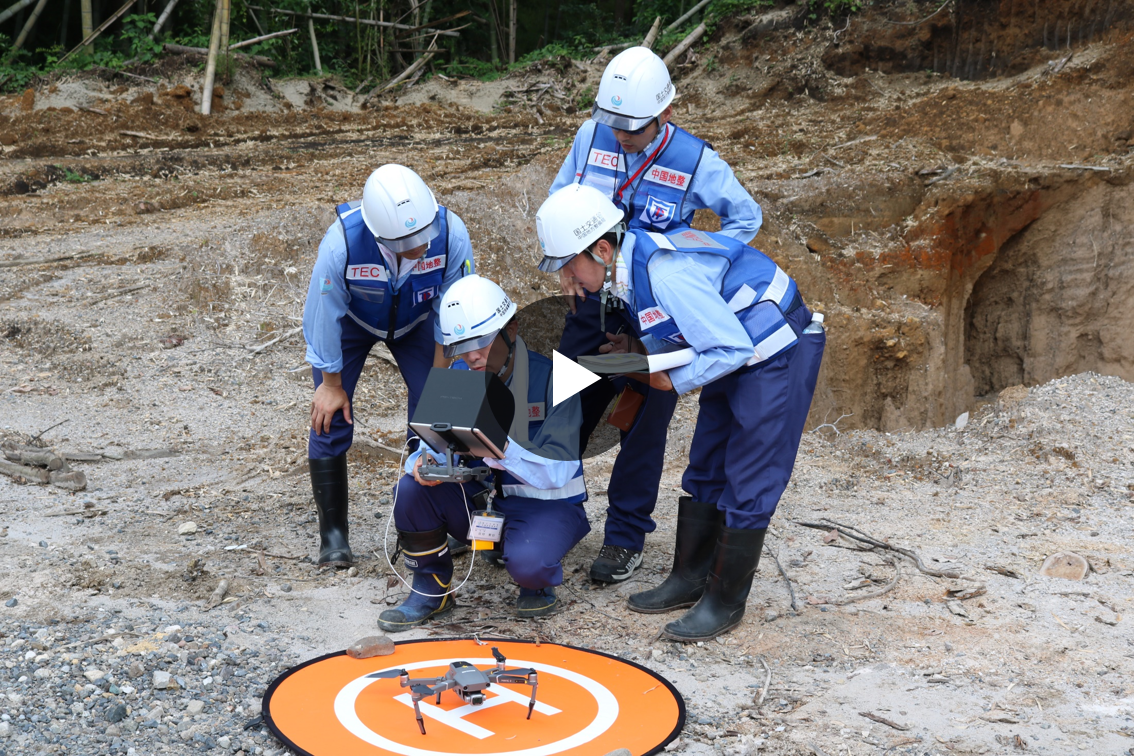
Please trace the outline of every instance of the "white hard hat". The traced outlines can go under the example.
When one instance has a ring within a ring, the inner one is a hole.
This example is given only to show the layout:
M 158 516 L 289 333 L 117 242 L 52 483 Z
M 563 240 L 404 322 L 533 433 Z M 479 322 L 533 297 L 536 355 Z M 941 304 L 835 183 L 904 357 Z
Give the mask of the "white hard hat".
M 632 47 L 615 56 L 606 67 L 602 76 L 592 113 L 592 119 L 615 129 L 625 131 L 635 131 L 646 126 L 670 105 L 675 95 L 675 90 L 667 67 L 661 58 L 646 47 Z
M 541 271 L 552 272 L 559 270 L 578 254 L 589 248 L 606 233 L 613 230 L 622 231 L 621 222 L 625 213 L 616 206 L 607 195 L 595 188 L 579 184 L 572 184 L 560 189 L 547 198 L 536 213 L 536 229 L 544 257 L 538 266 Z
M 387 164 L 374 171 L 365 182 L 361 206 L 362 217 L 367 227 L 382 244 L 395 253 L 403 253 L 428 243 L 439 234 L 439 228 L 435 221 L 438 214 L 438 205 L 432 193 L 418 175 L 407 167 L 396 164 Z
M 516 313 L 517 307 L 498 284 L 472 273 L 454 282 L 445 293 L 440 304 L 440 327 L 443 339 L 443 354 L 449 358 L 488 346 Z

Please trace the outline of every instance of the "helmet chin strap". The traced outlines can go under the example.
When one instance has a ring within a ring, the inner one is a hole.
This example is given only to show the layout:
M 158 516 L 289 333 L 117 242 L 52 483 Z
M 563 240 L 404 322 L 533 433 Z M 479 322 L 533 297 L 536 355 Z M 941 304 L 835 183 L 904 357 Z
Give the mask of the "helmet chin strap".
M 615 254 L 620 247 L 626 228 L 625 223 L 619 223 L 612 230 L 616 236 L 616 246 L 609 264 L 591 249 L 590 253 L 593 259 L 605 268 L 604 282 L 600 294 L 600 328 L 605 334 L 605 317 L 613 284 L 613 271 Z M 615 297 L 613 306 L 621 307 L 621 300 Z
M 515 353 L 515 341 L 508 336 L 506 328 L 500 330 L 499 334 L 504 340 L 508 348 L 508 354 L 505 361 L 500 369 L 496 374 L 502 381 L 505 373 L 513 361 Z

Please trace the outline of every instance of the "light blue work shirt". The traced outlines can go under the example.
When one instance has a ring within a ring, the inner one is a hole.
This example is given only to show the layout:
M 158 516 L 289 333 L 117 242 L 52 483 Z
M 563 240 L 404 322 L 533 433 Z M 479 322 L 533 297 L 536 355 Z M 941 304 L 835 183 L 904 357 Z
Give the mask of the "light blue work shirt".
M 745 366 L 755 355 L 752 339 L 721 294 L 724 278 L 729 266 L 727 258 L 721 255 L 685 251 L 677 252 L 658 250 L 651 259 L 649 267 L 649 281 L 640 285 L 650 285 L 658 305 L 670 316 L 695 355 L 692 363 L 667 371 L 676 392 L 682 393 L 698 388 Z M 645 232 L 630 230 L 625 234 L 620 251 L 626 269 L 629 294 L 624 299 L 629 307 L 631 319 L 637 317 L 634 299 L 633 257 L 636 235 Z M 641 342 L 651 354 L 673 350 L 673 346 L 646 333 Z
M 694 209 L 710 209 L 721 218 L 721 233 L 747 244 L 756 236 L 762 224 L 762 209 L 737 180 L 731 167 L 713 150 L 706 146 L 700 163 L 697 168 L 691 185 L 686 194 L 686 207 Z M 589 148 L 592 142 L 596 123 L 589 119 L 580 126 L 571 149 L 550 188 L 549 194 L 577 181 L 587 162 Z M 626 174 L 631 176 L 645 160 L 656 150 L 664 136 L 664 130 L 660 129 L 658 135 L 642 152 L 626 155 Z M 627 197 L 638 188 L 647 171 L 642 171 L 638 178 L 625 192 Z
M 320 245 L 305 304 L 303 319 L 303 333 L 307 343 L 306 360 L 312 367 L 331 373 L 340 373 L 343 367 L 341 343 L 341 321 L 347 312 L 350 296 L 346 286 L 345 273 L 348 254 L 341 224 L 337 219 L 327 231 Z M 453 211 L 447 210 L 449 232 L 448 256 L 441 291 L 433 300 L 432 307 L 435 314 L 439 313 L 441 300 L 451 284 L 473 269 L 471 241 L 465 224 Z M 412 267 L 400 265 L 395 287 L 400 288 L 409 277 Z M 439 319 L 434 316 L 434 341 L 442 343 Z

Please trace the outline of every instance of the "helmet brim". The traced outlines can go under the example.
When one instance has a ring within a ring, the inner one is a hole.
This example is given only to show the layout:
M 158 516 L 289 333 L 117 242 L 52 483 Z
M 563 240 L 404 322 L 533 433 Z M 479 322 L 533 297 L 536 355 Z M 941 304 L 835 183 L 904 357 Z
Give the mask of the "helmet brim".
M 439 225 L 436 220 L 425 227 L 408 235 L 394 239 L 388 239 L 376 236 L 378 242 L 396 254 L 404 253 L 428 244 L 439 235 L 440 231 Z
M 540 271 L 547 273 L 557 272 L 564 267 L 573 259 L 578 255 L 574 254 L 565 257 L 557 258 L 558 257 L 545 256 L 537 266 Z
M 445 344 L 443 347 L 443 353 L 446 358 L 452 358 L 466 353 L 484 348 L 492 344 L 499 332 L 499 329 L 490 333 L 455 342 L 451 344 Z
M 642 117 L 633 117 L 602 109 L 596 103 L 593 107 L 591 116 L 594 121 L 620 131 L 635 131 L 649 125 L 658 115 L 653 115 Z

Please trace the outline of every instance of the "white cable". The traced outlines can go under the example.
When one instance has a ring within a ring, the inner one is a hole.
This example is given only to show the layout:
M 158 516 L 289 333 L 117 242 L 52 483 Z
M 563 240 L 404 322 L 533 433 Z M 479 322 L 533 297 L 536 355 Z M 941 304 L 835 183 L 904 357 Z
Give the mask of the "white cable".
M 427 597 L 444 597 L 454 593 L 466 584 L 471 575 L 475 561 L 475 551 L 469 550 L 470 560 L 469 569 L 464 580 L 457 586 L 444 593 L 438 594 L 424 593 L 413 588 L 393 565 L 388 552 L 388 535 L 390 523 L 394 518 L 394 511 L 396 507 L 401 478 L 400 476 L 395 486 L 392 509 L 387 519 L 383 541 L 383 551 L 388 564 L 395 575 L 411 592 Z M 469 523 L 470 533 L 472 528 L 472 519 L 468 507 L 467 497 L 463 484 L 457 483 L 462 492 L 462 498 Z M 399 470 L 404 474 L 404 456 L 409 444 L 413 439 L 411 438 L 406 441 L 401 450 L 399 460 Z M 424 445 L 423 439 L 420 443 Z

